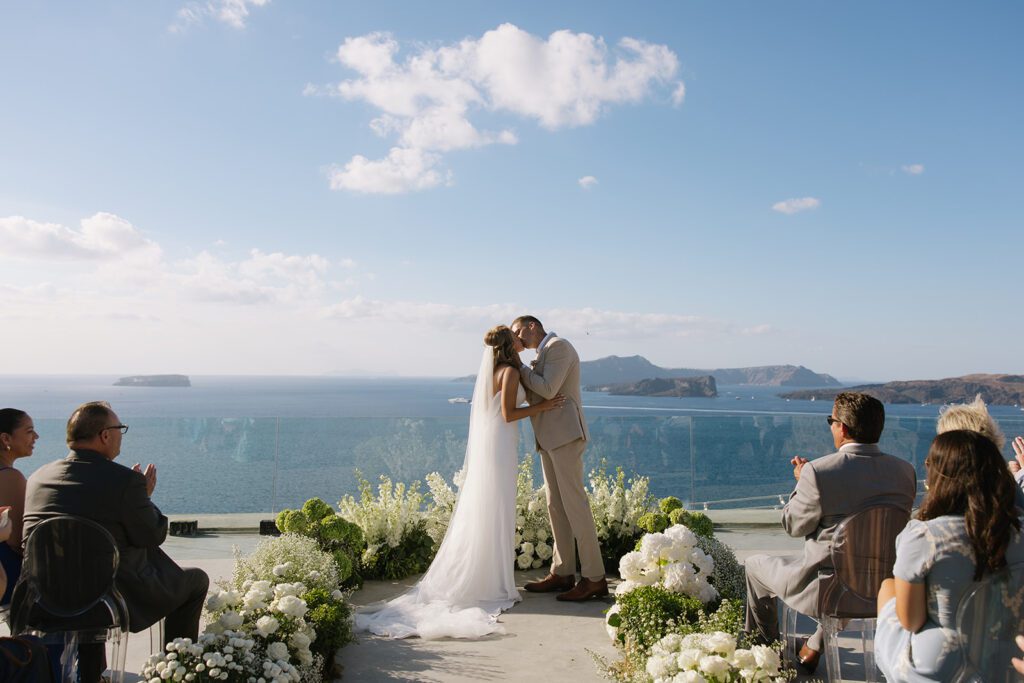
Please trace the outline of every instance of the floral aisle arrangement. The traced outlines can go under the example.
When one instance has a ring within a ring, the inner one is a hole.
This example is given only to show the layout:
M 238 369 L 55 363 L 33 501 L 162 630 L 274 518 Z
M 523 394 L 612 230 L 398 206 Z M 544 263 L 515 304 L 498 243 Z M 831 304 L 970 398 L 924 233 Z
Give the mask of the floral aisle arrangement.
M 454 489 L 447 483 L 443 476 L 436 472 L 429 473 L 426 478 L 428 488 L 430 492 L 430 502 L 425 511 L 426 531 L 433 541 L 435 554 L 442 541 L 454 511 L 458 491 L 464 482 L 464 470 L 460 469 L 453 476 Z
M 627 554 L 620 560 L 620 574 L 623 580 L 616 590 L 616 603 L 608 612 L 606 628 L 620 651 L 620 658 L 610 663 L 597 658 L 606 677 L 625 683 L 650 683 L 654 681 L 699 681 L 716 682 L 789 680 L 794 672 L 782 670 L 776 652 L 768 648 L 738 648 L 743 626 L 743 601 L 745 597 L 745 578 L 743 569 L 730 549 L 713 536 L 711 524 L 704 515 L 683 517 L 682 508 L 663 501 L 659 512 L 648 514 L 687 520 L 709 535 L 698 534 L 682 523 L 643 536 L 635 551 Z
M 328 504 L 319 498 L 311 498 L 298 510 L 285 509 L 278 513 L 275 524 L 282 533 L 293 533 L 310 537 L 316 541 L 320 549 L 332 555 L 338 568 L 340 585 L 344 588 L 359 587 L 362 583 L 362 577 L 359 570 L 360 559 L 366 544 L 361 528 L 337 514 Z
M 425 496 L 419 490 L 420 481 L 408 487 L 403 483 L 393 484 L 389 477 L 382 475 L 376 496 L 369 482 L 359 475 L 360 497 L 346 496 L 339 502 L 340 515 L 361 528 L 367 545 L 360 559 L 364 577 L 374 579 L 398 579 L 425 571 L 434 555 L 434 542 L 428 531 L 422 508 Z
M 547 513 L 546 486 L 534 487 L 533 466 L 534 459 L 528 456 L 520 463 L 517 481 L 516 506 L 516 528 L 514 540 L 517 567 L 522 570 L 543 567 L 553 556 L 553 543 L 549 518 Z
M 613 574 L 618 567 L 620 558 L 634 548 L 644 531 L 638 525 L 639 520 L 653 507 L 654 498 L 649 492 L 649 478 L 637 477 L 627 480 L 623 468 L 617 468 L 614 476 L 607 474 L 605 463 L 591 472 L 589 478 L 589 496 L 606 571 Z
M 149 681 L 171 680 L 210 681 L 318 682 L 333 677 L 334 654 L 351 639 L 350 609 L 338 585 L 339 569 L 332 555 L 321 550 L 315 539 L 287 532 L 280 537 L 262 540 L 250 557 L 237 557 L 231 582 L 211 591 L 206 604 L 206 628 L 195 644 L 188 639 L 178 639 L 168 644 L 165 653 L 151 657 L 142 675 Z
M 644 670 L 654 683 L 671 683 L 682 681 L 693 683 L 726 683 L 736 681 L 783 683 L 790 677 L 781 669 L 781 662 L 777 652 L 766 646 L 755 646 L 749 649 L 738 648 L 736 636 L 729 633 L 716 631 L 708 633 L 693 633 L 685 636 L 672 632 L 653 645 Z

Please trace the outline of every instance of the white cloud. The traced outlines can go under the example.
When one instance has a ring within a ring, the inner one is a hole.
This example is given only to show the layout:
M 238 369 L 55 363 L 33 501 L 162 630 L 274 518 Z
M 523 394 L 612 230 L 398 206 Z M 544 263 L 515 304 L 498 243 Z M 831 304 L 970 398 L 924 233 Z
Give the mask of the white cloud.
M 789 199 L 775 203 L 771 208 L 775 211 L 790 215 L 803 211 L 815 209 L 819 207 L 821 203 L 819 199 L 812 197 L 805 197 L 803 198 L 797 198 Z
M 744 328 L 740 330 L 740 334 L 747 336 L 758 336 L 773 333 L 775 330 L 773 326 L 768 324 L 761 324 Z
M 205 2 L 188 2 L 178 10 L 175 21 L 170 27 L 171 32 L 181 32 L 194 25 L 202 24 L 209 18 L 225 24 L 235 29 L 244 29 L 252 7 L 261 7 L 269 4 L 270 0 L 209 0 Z
M 579 178 L 578 183 L 583 190 L 589 190 L 594 186 L 598 184 L 598 179 L 592 175 L 588 175 L 583 177 Z
M 903 172 L 910 175 L 919 175 L 924 172 L 925 168 L 923 164 L 910 164 L 908 165 L 904 165 L 901 167 Z
M 54 260 L 110 261 L 116 260 L 146 263 L 160 259 L 161 251 L 157 244 L 147 239 L 129 222 L 113 214 L 101 212 L 80 221 L 80 229 L 76 230 L 59 224 L 38 222 L 21 216 L 0 218 L 0 241 L 4 246 L 0 255 L 19 258 Z
M 429 153 L 419 149 L 395 147 L 391 149 L 387 157 L 380 160 L 371 160 L 358 154 L 342 168 L 335 167 L 330 170 L 329 177 L 331 189 L 344 189 L 354 192 L 370 194 L 395 194 L 434 187 L 440 184 L 451 182 L 450 174 L 441 172 L 435 168 L 439 161 L 438 155 Z
M 385 159 L 373 161 L 356 154 L 341 172 L 331 171 L 331 188 L 360 192 L 395 193 L 434 187 L 442 183 L 438 153 L 497 144 L 515 144 L 518 136 L 510 129 L 482 131 L 470 119 L 479 112 L 508 114 L 531 120 L 550 130 L 593 124 L 610 105 L 643 101 L 660 89 L 671 88 L 670 100 L 679 106 L 686 89 L 675 77 L 679 68 L 678 58 L 668 47 L 625 37 L 611 51 L 600 37 L 564 30 L 553 33 L 546 40 L 506 23 L 477 37 L 437 48 L 422 48 L 398 62 L 399 44 L 388 32 L 347 38 L 337 50 L 337 62 L 359 74 L 332 87 L 336 95 L 351 101 L 365 101 L 381 111 L 369 124 L 379 137 L 396 136 L 397 142 Z M 319 94 L 323 89 L 307 84 L 304 94 Z

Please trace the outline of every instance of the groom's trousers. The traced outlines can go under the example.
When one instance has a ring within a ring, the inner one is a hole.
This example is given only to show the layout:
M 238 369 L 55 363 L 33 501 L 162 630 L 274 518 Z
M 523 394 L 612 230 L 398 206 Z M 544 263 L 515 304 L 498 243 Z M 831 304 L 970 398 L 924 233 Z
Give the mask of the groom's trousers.
M 582 577 L 595 580 L 603 577 L 605 573 L 593 516 L 584 486 L 582 456 L 586 446 L 585 439 L 578 439 L 550 451 L 539 450 L 547 491 L 547 502 L 554 540 L 554 551 L 552 560 L 551 573 L 561 576 L 575 576 L 576 552 L 578 546 Z

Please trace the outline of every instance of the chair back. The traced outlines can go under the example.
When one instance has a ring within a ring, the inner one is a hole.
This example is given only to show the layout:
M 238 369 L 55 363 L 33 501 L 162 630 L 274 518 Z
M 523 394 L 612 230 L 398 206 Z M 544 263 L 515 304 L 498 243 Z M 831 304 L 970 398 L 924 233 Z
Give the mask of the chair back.
M 831 556 L 833 569 L 831 575 L 819 583 L 819 613 L 825 616 L 848 618 L 874 618 L 877 612 L 877 596 L 882 580 L 891 577 L 896 557 L 895 540 L 910 519 L 909 511 L 894 505 L 879 505 L 866 508 L 845 518 L 837 527 L 832 541 Z
M 957 608 L 956 620 L 963 665 L 958 681 L 982 681 L 986 683 L 1016 682 L 1022 679 L 1010 665 L 1011 658 L 1021 654 L 1014 641 L 1016 635 L 1024 632 L 1024 564 L 1014 564 L 983 578 L 964 594 Z
M 61 515 L 46 519 L 34 527 L 26 540 L 21 576 L 12 599 L 12 627 L 16 633 L 26 626 L 30 611 L 36 606 L 53 618 L 68 619 L 84 615 L 101 602 L 111 607 L 109 597 L 118 596 L 114 583 L 119 561 L 119 553 L 114 539 L 106 529 L 94 521 L 72 515 Z

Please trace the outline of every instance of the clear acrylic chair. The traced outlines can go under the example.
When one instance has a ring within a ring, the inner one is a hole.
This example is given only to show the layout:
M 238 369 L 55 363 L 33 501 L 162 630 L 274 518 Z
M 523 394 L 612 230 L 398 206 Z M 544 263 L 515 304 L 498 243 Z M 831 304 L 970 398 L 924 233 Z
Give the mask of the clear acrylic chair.
M 94 521 L 75 516 L 63 515 L 47 519 L 35 526 L 26 540 L 21 576 L 12 595 L 11 630 L 13 634 L 34 633 L 49 644 L 62 645 L 61 681 L 77 681 L 77 652 L 80 644 L 112 642 L 111 665 L 112 683 L 123 683 L 129 624 L 127 608 L 114 583 L 120 556 L 115 541 L 108 531 Z
M 824 633 L 825 662 L 829 681 L 842 681 L 838 641 L 838 634 L 853 625 L 860 633 L 864 657 L 865 682 L 870 683 L 877 681 L 873 650 L 878 591 L 883 580 L 892 576 L 895 559 L 895 539 L 909 521 L 909 511 L 893 505 L 881 505 L 866 508 L 845 518 L 837 527 L 832 542 L 831 556 L 832 568 L 819 570 L 818 614 Z M 791 661 L 795 661 L 796 623 L 798 613 L 784 604 L 782 638 Z
M 1010 666 L 1010 658 L 1022 656 L 1013 639 L 1024 631 L 1024 564 L 1015 564 L 985 577 L 974 585 L 960 600 L 956 616 L 963 666 L 956 679 L 958 683 L 1007 683 L 1021 681 L 1022 677 Z

